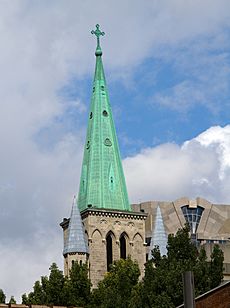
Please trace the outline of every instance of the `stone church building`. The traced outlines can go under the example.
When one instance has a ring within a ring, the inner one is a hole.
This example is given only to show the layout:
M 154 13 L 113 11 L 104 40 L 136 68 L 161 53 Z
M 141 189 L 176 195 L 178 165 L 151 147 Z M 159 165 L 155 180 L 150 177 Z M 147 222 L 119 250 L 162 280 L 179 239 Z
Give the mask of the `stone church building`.
M 91 32 L 97 37 L 97 45 L 95 53 L 96 63 L 88 121 L 88 126 L 84 152 L 78 197 L 73 200 L 71 215 L 60 224 L 64 232 L 64 271 L 67 276 L 74 261 L 87 262 L 89 269 L 89 276 L 94 288 L 109 269 L 110 264 L 115 260 L 129 256 L 138 262 L 142 276 L 144 272 L 144 265 L 147 259 L 151 257 L 151 250 L 155 244 L 159 246 L 162 254 L 166 254 L 167 237 L 169 233 L 174 233 L 187 222 L 190 226 L 192 239 L 198 245 L 204 245 L 209 256 L 215 243 L 219 243 L 224 252 L 225 258 L 225 272 L 226 278 L 230 273 L 230 205 L 220 205 L 212 204 L 207 200 L 199 198 L 192 200 L 182 198 L 172 202 L 152 201 L 130 205 L 127 192 L 126 186 L 112 114 L 102 60 L 102 51 L 99 38 L 105 34 L 99 30 L 99 25 L 96 25 L 96 30 Z

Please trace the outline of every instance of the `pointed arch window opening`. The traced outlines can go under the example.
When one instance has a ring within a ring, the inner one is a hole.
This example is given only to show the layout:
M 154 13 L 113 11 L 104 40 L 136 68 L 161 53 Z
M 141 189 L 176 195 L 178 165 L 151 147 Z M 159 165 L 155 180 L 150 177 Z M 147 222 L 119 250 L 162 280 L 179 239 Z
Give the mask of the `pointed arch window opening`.
M 106 248 L 107 264 L 107 271 L 110 271 L 110 267 L 113 262 L 113 242 L 112 235 L 113 234 L 109 233 L 106 238 Z
M 120 258 L 122 259 L 126 259 L 127 257 L 127 251 L 126 238 L 124 234 L 123 233 L 120 237 Z

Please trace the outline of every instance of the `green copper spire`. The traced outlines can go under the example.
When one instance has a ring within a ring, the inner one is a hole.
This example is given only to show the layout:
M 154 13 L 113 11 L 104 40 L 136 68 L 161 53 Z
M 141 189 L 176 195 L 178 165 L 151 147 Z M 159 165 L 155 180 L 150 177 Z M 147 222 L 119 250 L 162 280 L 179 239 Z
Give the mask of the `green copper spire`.
M 131 211 L 123 171 L 118 145 L 109 99 L 101 57 L 102 53 L 100 45 L 99 37 L 105 33 L 99 30 L 99 25 L 96 25 L 96 30 L 91 32 L 97 36 L 97 48 L 95 53 L 96 57 L 96 65 L 93 86 L 90 110 L 89 114 L 87 134 L 83 160 L 78 199 L 78 206 L 81 212 L 88 207 L 120 210 Z

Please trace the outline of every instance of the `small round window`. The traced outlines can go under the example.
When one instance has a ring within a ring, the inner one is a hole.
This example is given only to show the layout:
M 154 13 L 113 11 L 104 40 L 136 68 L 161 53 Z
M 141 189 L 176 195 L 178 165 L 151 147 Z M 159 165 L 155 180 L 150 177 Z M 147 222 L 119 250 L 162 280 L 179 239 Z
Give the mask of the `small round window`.
M 106 138 L 104 142 L 105 145 L 108 146 L 112 146 L 112 143 L 109 138 Z
M 103 114 L 103 116 L 107 117 L 108 115 L 108 113 L 105 109 L 102 114 Z
M 92 119 L 93 115 L 92 111 L 91 113 L 90 111 L 90 119 Z

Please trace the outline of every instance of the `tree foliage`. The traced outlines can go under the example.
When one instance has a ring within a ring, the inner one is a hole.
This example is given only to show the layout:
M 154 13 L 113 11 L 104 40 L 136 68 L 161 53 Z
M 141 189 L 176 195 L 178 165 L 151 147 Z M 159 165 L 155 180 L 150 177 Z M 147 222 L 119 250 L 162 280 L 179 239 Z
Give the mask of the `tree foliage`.
M 223 278 L 223 266 L 224 256 L 223 252 L 218 245 L 215 245 L 212 252 L 211 256 L 210 269 L 210 287 L 213 288 L 217 287 L 219 285 Z
M 99 283 L 98 288 L 93 291 L 92 299 L 90 307 L 100 308 L 112 308 L 116 307 L 123 308 L 127 308 L 131 297 L 131 293 L 135 285 L 137 285 L 140 272 L 139 268 L 137 263 L 128 258 L 127 260 L 122 259 L 115 261 L 111 267 L 110 273 L 109 271 L 103 280 Z
M 69 277 L 64 277 L 62 271 L 60 271 L 55 263 L 52 264 L 49 269 L 50 271 L 49 277 L 45 276 L 41 276 L 41 281 L 36 281 L 33 288 L 33 291 L 28 294 L 29 295 L 23 294 L 22 297 L 22 303 L 28 305 L 33 304 L 44 305 L 71 306 L 84 305 L 88 303 L 90 296 L 90 282 L 88 278 L 88 272 L 86 264 L 80 265 L 76 262 L 74 262 L 71 272 Z
M 196 294 L 197 296 L 206 292 L 209 290 L 210 290 L 211 285 L 210 284 L 210 278 L 211 280 L 210 273 L 210 264 L 207 260 L 207 257 L 205 249 L 202 247 L 200 250 L 198 257 L 198 259 L 194 267 L 193 266 L 194 275 L 194 279 L 196 291 Z
M 62 305 L 64 304 L 63 297 L 64 277 L 62 271 L 60 271 L 55 263 L 53 263 L 50 268 L 50 273 L 48 281 L 44 285 L 44 281 L 43 284 L 45 287 L 44 286 L 44 290 L 46 294 L 46 300 L 49 305 Z
M 9 304 L 16 304 L 16 300 L 15 300 L 14 296 L 11 296 L 9 302 Z
M 2 289 L 0 289 L 0 303 L 3 303 L 4 305 L 6 297 Z
M 220 284 L 223 277 L 223 253 L 217 245 L 214 248 L 211 257 L 211 262 L 208 262 L 204 248 L 199 249 L 191 242 L 189 231 L 189 226 L 185 224 L 185 227 L 181 229 L 174 235 L 168 235 L 167 256 L 161 256 L 159 248 L 156 246 L 152 251 L 152 259 L 146 263 L 145 274 L 142 282 L 133 290 L 131 302 L 133 307 L 169 308 L 179 306 L 183 301 L 183 295 L 182 274 L 187 271 L 193 271 L 195 283 L 195 294 L 199 295 Z
M 89 279 L 88 278 L 88 271 L 87 264 L 79 265 L 76 261 L 72 266 L 70 273 L 69 278 L 66 278 L 64 289 L 64 291 L 65 305 L 70 306 L 84 306 L 88 304 L 90 300 L 90 292 L 91 284 Z
M 42 276 L 40 280 L 35 282 L 32 293 L 22 295 L 22 304 L 28 304 L 78 306 L 92 308 L 172 308 L 180 305 L 183 301 L 183 295 L 182 274 L 187 271 L 194 271 L 195 291 L 196 296 L 204 293 L 220 284 L 223 278 L 223 253 L 218 245 L 214 245 L 212 253 L 209 262 L 204 248 L 198 249 L 190 239 L 189 226 L 185 224 L 185 227 L 181 229 L 174 235 L 169 235 L 167 247 L 167 256 L 161 256 L 160 250 L 156 245 L 152 252 L 152 259 L 147 262 L 145 268 L 145 274 L 141 281 L 138 282 L 140 271 L 137 263 L 128 258 L 115 261 L 112 265 L 110 270 L 99 284 L 97 289 L 90 291 L 91 285 L 88 275 L 88 269 L 86 264 L 81 265 L 75 262 L 72 266 L 69 277 L 64 277 L 62 271 L 60 271 L 55 263 L 51 264 L 49 276 Z M 0 292 L 0 298 L 4 302 L 6 297 L 1 289 Z

